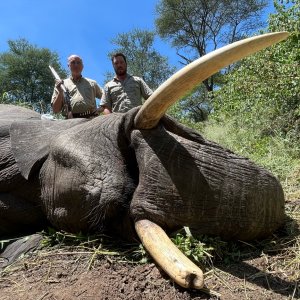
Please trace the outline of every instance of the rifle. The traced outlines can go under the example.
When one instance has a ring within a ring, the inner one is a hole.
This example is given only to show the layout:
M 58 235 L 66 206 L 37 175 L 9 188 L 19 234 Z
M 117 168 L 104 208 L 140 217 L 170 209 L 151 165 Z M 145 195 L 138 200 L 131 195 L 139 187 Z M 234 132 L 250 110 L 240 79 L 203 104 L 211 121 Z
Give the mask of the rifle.
M 67 114 L 67 118 L 73 118 L 70 99 L 71 98 L 67 89 L 64 84 L 63 82 L 61 85 L 61 87 L 64 93 L 64 106 Z M 53 67 L 49 65 L 49 67 L 53 75 L 56 80 L 62 81 L 61 79 Z

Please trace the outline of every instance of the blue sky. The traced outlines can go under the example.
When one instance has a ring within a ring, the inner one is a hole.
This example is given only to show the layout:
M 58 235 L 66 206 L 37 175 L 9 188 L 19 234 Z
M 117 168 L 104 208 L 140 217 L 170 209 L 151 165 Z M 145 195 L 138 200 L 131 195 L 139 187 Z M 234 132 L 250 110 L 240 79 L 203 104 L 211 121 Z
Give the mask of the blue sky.
M 111 44 L 111 39 L 116 37 L 120 33 L 128 32 L 136 28 L 147 30 L 155 30 L 155 7 L 158 2 L 157 0 L 112 0 L 108 1 L 90 0 L 51 0 L 47 1 L 43 0 L 2 0 L 0 4 L 0 52 L 8 50 L 7 41 L 22 38 L 27 39 L 30 43 L 40 47 L 48 48 L 52 51 L 58 52 L 62 64 L 66 69 L 67 65 L 67 57 L 71 54 L 75 53 L 81 55 L 84 61 L 84 68 L 83 75 L 96 80 L 101 85 L 103 85 L 104 75 L 107 71 L 113 71 L 110 61 L 106 54 L 115 47 Z M 175 51 L 165 42 L 158 40 L 154 47 L 163 55 L 168 57 L 171 65 L 179 66 Z M 271 0 L 269 11 L 274 7 Z

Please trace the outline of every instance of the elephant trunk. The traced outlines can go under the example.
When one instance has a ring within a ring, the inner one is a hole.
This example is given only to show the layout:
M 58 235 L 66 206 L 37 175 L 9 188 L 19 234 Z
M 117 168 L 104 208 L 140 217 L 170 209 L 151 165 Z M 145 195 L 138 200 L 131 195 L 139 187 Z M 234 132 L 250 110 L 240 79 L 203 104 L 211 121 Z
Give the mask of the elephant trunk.
M 185 256 L 173 243 L 161 227 L 151 221 L 144 219 L 135 222 L 135 228 L 139 237 L 146 249 L 158 264 L 170 277 L 175 282 L 182 287 L 187 288 L 201 289 L 204 284 L 203 273 L 199 267 L 198 267 Z

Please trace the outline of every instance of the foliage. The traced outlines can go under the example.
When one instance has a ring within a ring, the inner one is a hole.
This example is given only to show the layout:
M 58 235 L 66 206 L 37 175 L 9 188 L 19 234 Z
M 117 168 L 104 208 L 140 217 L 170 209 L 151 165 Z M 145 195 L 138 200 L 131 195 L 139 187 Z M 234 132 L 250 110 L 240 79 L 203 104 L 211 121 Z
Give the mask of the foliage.
M 258 128 L 248 128 L 241 123 L 237 127 L 235 120 L 226 119 L 218 122 L 211 120 L 204 125 L 200 130 L 205 137 L 218 143 L 245 157 L 247 157 L 258 164 L 266 168 L 279 178 L 284 186 L 289 185 L 290 180 L 286 180 L 292 173 L 296 171 L 300 164 L 299 151 L 299 146 L 297 142 L 296 144 L 287 137 L 285 138 L 277 135 L 271 136 L 261 136 L 261 133 Z M 300 190 L 300 182 L 298 177 L 298 182 L 293 183 L 294 188 Z
M 211 253 L 213 252 L 214 248 L 213 246 L 209 245 L 207 245 L 209 242 L 205 237 L 195 238 L 191 233 L 188 227 L 184 227 L 184 232 L 177 232 L 173 238 L 172 239 L 173 242 L 179 249 L 183 253 L 193 261 L 197 263 L 198 264 L 208 264 L 211 258 L 213 257 Z
M 299 1 L 294 1 L 287 6 L 277 4 L 278 13 L 270 17 L 270 31 L 289 30 L 292 34 L 287 41 L 283 42 L 241 62 L 240 66 L 231 74 L 226 76 L 227 82 L 216 94 L 216 106 L 207 123 L 184 122 L 202 132 L 205 136 L 242 155 L 247 157 L 270 170 L 279 178 L 285 191 L 287 220 L 284 227 L 267 240 L 255 241 L 250 244 L 241 242 L 228 242 L 211 239 L 207 242 L 203 236 L 193 238 L 213 249 L 208 253 L 214 257 L 208 260 L 217 265 L 219 260 L 223 263 L 230 264 L 237 261 L 243 261 L 259 257 L 266 261 L 267 272 L 275 272 L 294 282 L 298 282 L 300 277 L 299 266 L 300 241 L 299 228 L 300 223 L 299 204 L 300 187 L 299 126 L 299 23 Z
M 161 37 L 171 41 L 173 46 L 190 54 L 189 57 L 181 56 L 185 62 L 190 62 L 196 58 L 204 55 L 220 46 L 229 44 L 246 36 L 263 25 L 260 19 L 262 10 L 266 5 L 267 1 L 248 1 L 244 0 L 226 1 L 208 1 L 190 0 L 186 1 L 180 0 L 161 0 L 157 6 L 158 17 L 156 20 L 156 26 Z
M 157 6 L 157 14 L 156 25 L 158 33 L 163 39 L 171 41 L 173 47 L 177 48 L 177 53 L 181 59 L 182 64 L 186 65 L 196 59 L 216 49 L 247 36 L 262 26 L 261 15 L 264 8 L 267 2 L 264 0 L 251 1 L 245 0 L 224 1 L 190 0 L 161 0 Z M 183 115 L 188 114 L 195 121 L 205 120 L 213 106 L 213 91 L 222 84 L 222 73 L 220 72 L 207 79 L 192 93 L 180 102 L 180 106 L 178 107 Z
M 271 236 L 265 239 L 248 243 L 241 241 L 224 241 L 217 237 L 212 237 L 204 235 L 200 235 L 192 234 L 189 228 L 185 228 L 181 231 L 175 234 L 172 240 L 182 252 L 198 265 L 207 269 L 215 269 L 214 265 L 232 265 L 233 263 L 250 260 L 260 257 L 269 262 L 267 267 L 270 272 L 274 270 L 279 273 L 284 273 L 284 276 L 295 282 L 299 281 L 300 277 L 299 264 L 300 266 L 300 237 L 299 233 L 300 217 L 300 209 L 299 204 L 291 202 L 286 205 L 286 210 L 287 218 L 284 226 Z
M 48 250 L 52 251 L 55 249 L 67 249 L 71 251 L 79 251 L 89 256 L 89 262 L 88 269 L 91 268 L 96 259 L 100 259 L 103 257 L 114 256 L 119 261 L 141 264 L 149 261 L 149 257 L 143 246 L 137 243 L 129 243 L 119 239 L 118 237 L 110 236 L 104 234 L 84 235 L 80 233 L 76 234 L 72 234 L 61 231 L 57 231 L 50 227 L 42 233 L 43 238 L 41 246 L 44 250 Z
M 154 47 L 155 37 L 155 33 L 145 30 L 135 29 L 130 32 L 118 34 L 117 37 L 112 40 L 112 42 L 116 47 L 113 52 L 109 53 L 109 58 L 113 53 L 122 52 L 126 56 L 128 65 L 128 72 L 136 76 L 143 78 L 148 85 L 153 89 L 155 89 L 175 72 L 175 68 L 171 67 L 168 62 L 168 59 L 157 52 Z M 109 72 L 106 76 L 109 81 L 112 77 Z
M 206 90 L 202 84 L 193 90 L 180 100 L 168 110 L 168 113 L 174 117 L 182 122 L 186 122 L 188 120 L 191 122 L 201 122 L 207 120 L 208 116 L 213 108 L 213 93 Z
M 223 124 L 230 124 L 231 129 L 230 136 L 235 135 L 238 148 L 245 147 L 250 155 L 255 153 L 257 158 L 272 155 L 268 150 L 272 144 L 282 145 L 286 149 L 284 154 L 289 154 L 292 159 L 299 158 L 299 152 L 298 141 L 300 137 L 300 73 L 299 62 L 300 54 L 299 33 L 300 23 L 299 0 L 286 7 L 277 3 L 277 13 L 270 17 L 269 31 L 279 31 L 288 29 L 290 33 L 288 40 L 258 53 L 242 61 L 238 68 L 226 77 L 227 83 L 215 95 L 215 102 L 213 118 Z M 246 144 L 242 145 L 244 140 Z
M 263 24 L 260 20 L 261 12 L 266 5 L 266 1 L 208 1 L 190 0 L 186 1 L 180 0 L 161 0 L 157 6 L 157 10 L 158 16 L 156 20 L 156 24 L 158 32 L 162 38 L 171 41 L 173 46 L 187 54 L 188 56 L 178 53 L 186 65 L 197 58 L 202 56 L 211 51 L 245 37 Z M 208 91 L 212 91 L 211 87 L 207 86 Z
M 279 272 L 283 272 L 293 280 L 297 281 L 300 277 L 299 266 L 299 249 L 300 242 L 299 237 L 300 213 L 296 206 L 289 205 L 287 213 L 290 218 L 286 223 L 284 228 L 282 228 L 272 236 L 266 239 L 249 243 L 241 241 L 224 241 L 217 237 L 211 237 L 204 235 L 195 235 L 191 233 L 190 229 L 186 227 L 173 235 L 172 240 L 179 249 L 196 264 L 205 270 L 214 270 L 217 264 L 227 265 L 259 257 L 262 257 L 270 261 L 269 269 Z M 73 235 L 51 229 L 43 233 L 44 238 L 43 243 L 43 251 L 55 251 L 55 249 L 64 249 L 69 253 L 80 253 L 89 257 L 88 269 L 92 268 L 95 261 L 104 257 L 114 257 L 114 260 L 139 264 L 146 263 L 152 261 L 142 245 L 134 244 L 127 244 L 113 237 L 105 235 L 83 236 L 85 235 Z M 278 259 L 271 259 L 278 253 Z
M 37 111 L 43 113 L 50 111 L 50 103 L 54 84 L 54 80 L 48 66 L 51 65 L 59 72 L 62 77 L 66 76 L 66 71 L 60 66 L 58 55 L 46 48 L 39 48 L 36 46 L 31 44 L 25 39 L 20 39 L 16 40 L 8 40 L 9 51 L 0 54 L 0 95 L 2 95 L 2 99 L 0 99 L 1 103 L 9 103 L 16 104 L 21 102 L 33 107 Z
M 34 110 L 33 106 L 30 103 L 19 100 L 17 100 L 13 102 L 14 105 L 20 106 L 30 109 Z M 0 99 L 0 104 L 9 104 L 13 103 L 11 101 L 8 93 L 6 92 L 5 91 L 2 95 L 2 97 Z

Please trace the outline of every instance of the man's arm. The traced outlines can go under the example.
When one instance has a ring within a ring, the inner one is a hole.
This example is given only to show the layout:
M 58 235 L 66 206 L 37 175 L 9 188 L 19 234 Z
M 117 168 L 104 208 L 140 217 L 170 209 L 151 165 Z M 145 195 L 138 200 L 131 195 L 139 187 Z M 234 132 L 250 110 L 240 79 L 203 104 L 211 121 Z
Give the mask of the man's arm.
M 95 85 L 96 89 L 96 94 L 95 92 L 96 98 L 101 99 L 103 95 L 103 91 L 100 86 L 96 83 L 96 87 Z
M 103 108 L 103 114 L 106 115 L 112 113 L 111 104 L 112 101 L 110 99 L 110 93 L 109 89 L 107 85 L 104 86 L 104 91 L 102 97 L 100 106 Z
M 150 88 L 141 77 L 140 80 L 140 85 L 142 97 L 146 100 L 151 96 L 153 92 Z
M 67 119 L 73 118 L 71 105 L 69 93 L 67 89 L 64 84 L 64 82 L 59 76 L 53 67 L 49 65 L 49 67 L 55 79 L 55 88 L 51 101 L 52 108 L 54 105 L 53 112 L 57 113 L 61 111 L 63 107 L 65 107 L 67 115 Z
M 62 110 L 64 103 L 64 95 L 63 91 L 61 87 L 62 81 L 56 80 L 55 85 L 55 89 L 53 94 L 51 103 L 53 112 L 56 113 L 62 112 L 60 111 Z

